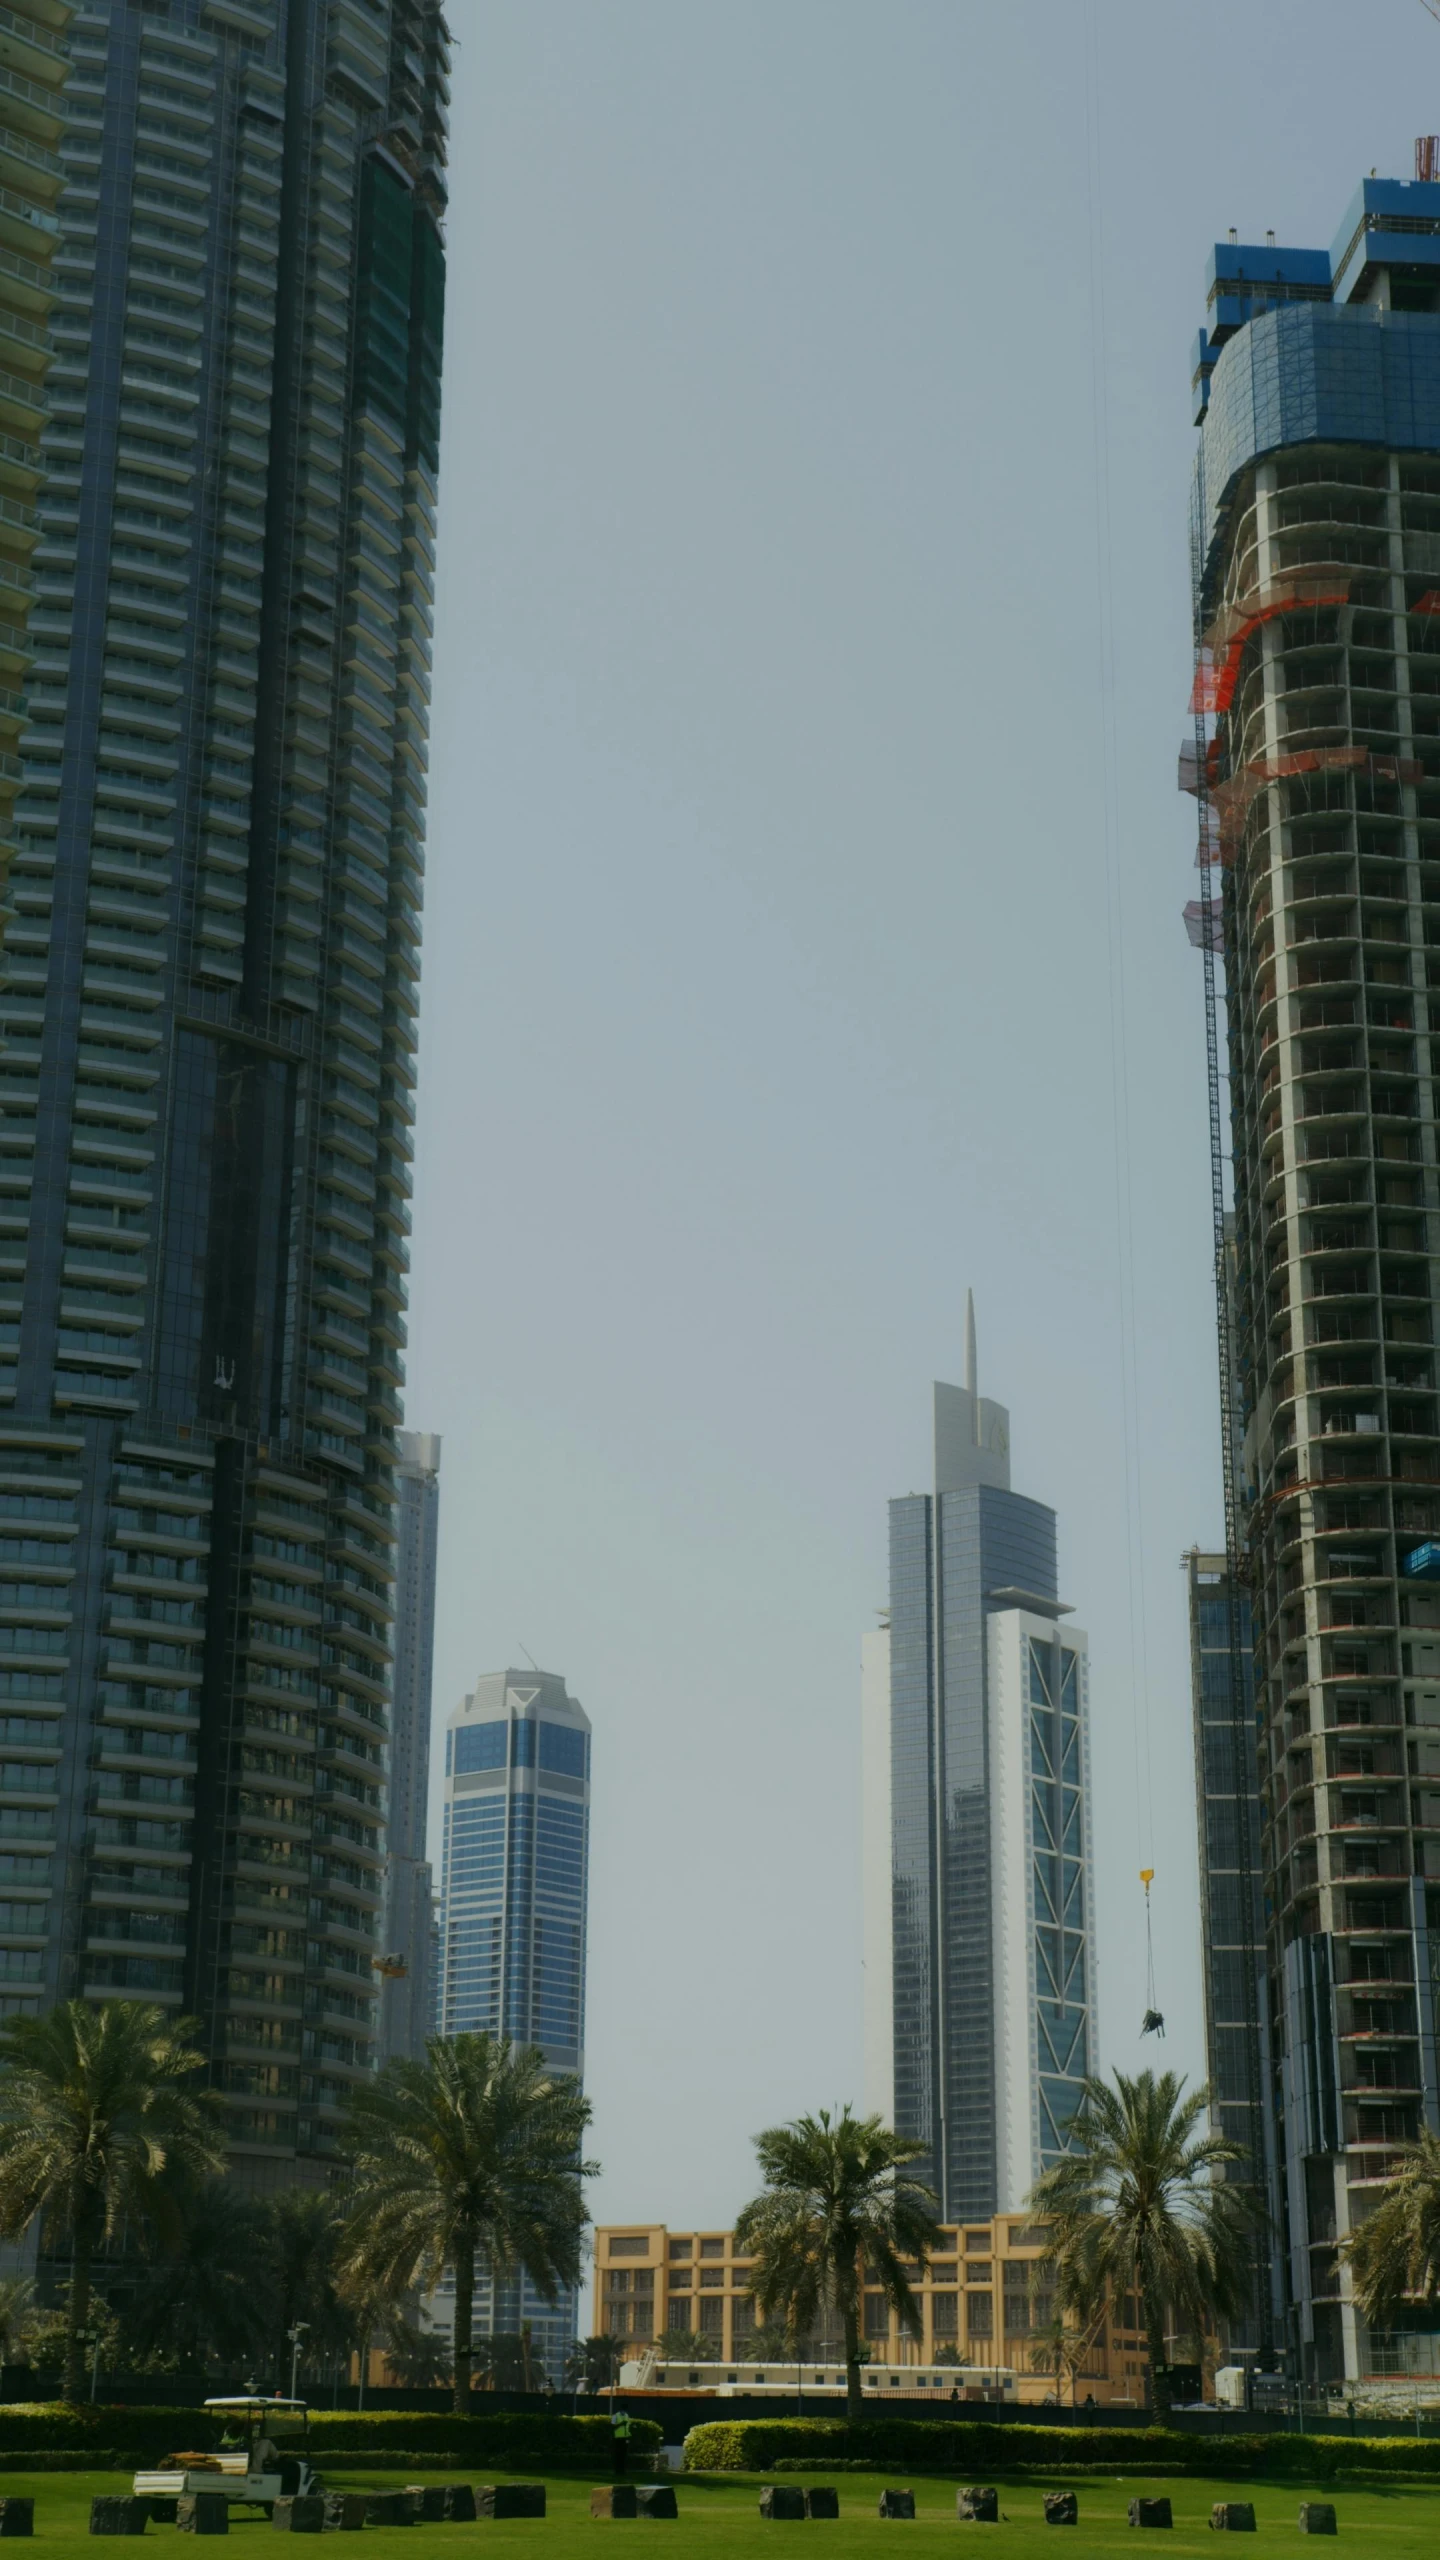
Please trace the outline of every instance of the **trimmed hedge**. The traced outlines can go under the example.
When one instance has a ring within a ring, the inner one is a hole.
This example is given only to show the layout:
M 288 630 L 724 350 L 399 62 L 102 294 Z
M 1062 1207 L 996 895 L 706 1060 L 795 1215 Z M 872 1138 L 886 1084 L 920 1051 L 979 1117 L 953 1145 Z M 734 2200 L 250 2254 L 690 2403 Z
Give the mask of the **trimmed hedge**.
M 576 2463 L 602 2468 L 610 2459 L 611 2428 L 608 2417 L 524 2412 L 459 2417 L 451 2413 L 312 2411 L 309 2442 L 316 2465 L 357 2455 L 372 2463 L 445 2456 L 457 2464 L 512 2464 L 529 2468 Z M 219 2413 L 186 2408 L 87 2406 L 72 2408 L 57 2404 L 0 2404 L 0 2457 L 48 2453 L 93 2459 L 96 2467 L 153 2467 L 175 2450 L 211 2450 L 220 2442 L 224 2421 Z M 655 2421 L 632 2420 L 631 2444 L 642 2454 L 655 2450 L 662 2438 Z
M 714 2421 L 691 2429 L 684 2442 L 685 2468 L 696 2471 L 765 2471 L 788 2459 L 833 2464 L 852 2461 L 936 2471 L 964 2470 L 977 2475 L 1026 2469 L 1162 2470 L 1173 2475 L 1225 2475 L 1316 2482 L 1359 2471 L 1440 2477 L 1440 2441 L 1280 2433 L 1263 2435 L 1181 2433 L 1158 2427 L 1142 2429 L 1095 2428 L 889 2419 L 850 2425 L 842 2419 L 796 2419 Z
M 423 2454 L 448 2454 L 462 2462 L 537 2465 L 549 2462 L 609 2463 L 612 2431 L 609 2416 L 529 2412 L 505 2412 L 461 2417 L 449 2412 L 311 2412 L 310 2449 L 318 2468 L 331 2459 L 358 2453 L 396 2459 Z M 662 2429 L 654 2420 L 632 2419 L 630 2443 L 637 2453 L 652 2453 L 662 2441 Z
M 138 2467 L 149 2467 L 173 2449 L 208 2450 L 219 2444 L 222 2427 L 215 2413 L 154 2407 L 72 2406 L 57 2403 L 0 2403 L 0 2454 L 47 2451 L 89 2454 L 101 2449 L 116 2450 Z

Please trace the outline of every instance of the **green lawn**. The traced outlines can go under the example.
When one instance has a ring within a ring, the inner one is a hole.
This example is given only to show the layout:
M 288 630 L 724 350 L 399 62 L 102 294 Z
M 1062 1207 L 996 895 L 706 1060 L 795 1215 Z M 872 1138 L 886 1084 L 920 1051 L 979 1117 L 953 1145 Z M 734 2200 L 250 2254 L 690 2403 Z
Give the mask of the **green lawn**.
M 916 2525 L 880 2522 L 876 2510 L 880 2488 L 907 2485 L 894 2475 L 836 2474 L 841 2520 L 805 2526 L 806 2540 L 819 2535 L 837 2560 L 900 2536 L 940 2528 L 967 2541 L 995 2537 L 1016 2560 L 1047 2552 L 1052 2560 L 1143 2551 L 1157 2560 L 1217 2552 L 1207 2521 L 1214 2500 L 1244 2498 L 1256 2507 L 1258 2541 L 1281 2542 L 1288 2550 L 1322 2553 L 1331 2546 L 1299 2536 L 1296 2511 L 1303 2495 L 1330 2498 L 1337 2507 L 1340 2537 L 1356 2559 L 1363 2539 L 1369 2560 L 1433 2560 L 1440 2551 L 1440 2485 L 1318 2489 L 1227 2481 L 1127 2479 L 999 2482 L 1003 2524 L 998 2528 L 957 2524 L 954 2481 L 916 2480 Z M 589 2515 L 590 2480 L 549 2478 L 546 2521 L 366 2529 L 366 2547 L 377 2560 L 437 2560 L 478 2533 L 510 2543 L 542 2543 L 553 2560 L 596 2553 L 598 2535 L 661 2536 L 689 2548 L 698 2537 L 708 2560 L 729 2560 L 786 2528 L 760 2524 L 757 2477 L 675 2476 L 679 2516 L 677 2523 L 594 2524 Z M 0 2494 L 34 2495 L 37 2536 L 57 2553 L 97 2555 L 87 2531 L 91 2495 L 130 2487 L 128 2474 L 0 2475 Z M 1176 2526 L 1168 2538 L 1141 2538 L 1126 2526 L 1127 2501 L 1134 2494 L 1171 2496 Z M 325 2470 L 326 2486 L 374 2491 L 425 2478 L 423 2462 L 396 2474 L 348 2472 L 337 2458 Z M 1043 2525 L 1041 2505 L 1047 2485 L 1076 2489 L 1080 2523 L 1072 2532 Z M 263 2516 L 241 2516 L 231 2528 L 253 2560 L 275 2547 Z M 180 2543 L 172 2527 L 149 2525 L 146 2543 Z M 799 2485 L 819 2484 L 825 2474 L 803 2475 Z M 340 2546 L 330 2537 L 323 2547 L 338 2560 Z M 198 2543 L 186 2536 L 181 2549 L 198 2553 Z M 1256 2550 L 1256 2544 L 1241 2542 L 1236 2554 Z M 467 2476 L 441 2471 L 438 2480 Z

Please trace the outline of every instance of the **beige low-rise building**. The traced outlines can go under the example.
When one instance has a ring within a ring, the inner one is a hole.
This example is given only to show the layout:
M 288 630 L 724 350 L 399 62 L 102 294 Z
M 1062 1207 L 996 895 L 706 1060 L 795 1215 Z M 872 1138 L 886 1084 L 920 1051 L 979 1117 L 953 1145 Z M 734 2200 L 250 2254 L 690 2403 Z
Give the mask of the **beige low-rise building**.
M 948 2227 L 930 2263 L 910 2272 L 923 2323 L 919 2340 L 909 2337 L 878 2287 L 864 2289 L 863 2333 L 874 2364 L 903 2369 L 932 2366 L 955 2355 L 971 2368 L 1013 2367 L 1019 2397 L 1037 2402 L 1056 2390 L 1054 2371 L 1044 2369 L 1042 2333 L 1054 2310 L 1035 2271 L 1044 2246 L 1044 2228 L 1020 2216 L 1000 2216 L 989 2222 Z M 633 2358 L 667 2333 L 703 2338 L 717 2363 L 753 2365 L 757 2322 L 749 2260 L 735 2248 L 733 2232 L 632 2224 L 599 2227 L 595 2234 L 592 2334 L 611 2336 Z M 1077 2396 L 1100 2404 L 1143 2402 L 1146 2356 L 1133 2297 L 1126 2297 L 1094 2334 L 1076 2380 Z M 839 2340 L 823 2341 L 827 2361 L 835 2358 Z M 1060 2389 L 1068 2401 L 1073 2386 L 1067 2374 Z

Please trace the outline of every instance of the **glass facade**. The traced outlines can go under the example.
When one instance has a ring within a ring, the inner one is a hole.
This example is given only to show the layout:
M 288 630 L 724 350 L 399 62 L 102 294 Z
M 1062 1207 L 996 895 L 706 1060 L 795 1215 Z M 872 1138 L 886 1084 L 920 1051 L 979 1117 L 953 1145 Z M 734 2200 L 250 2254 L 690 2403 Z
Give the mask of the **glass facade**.
M 432 1971 L 434 1924 L 433 1875 L 426 1856 L 429 1785 L 434 1620 L 439 1514 L 440 1437 L 401 1431 L 399 1441 L 396 1595 L 391 1755 L 383 1932 L 385 1951 L 380 2008 L 379 2058 L 422 2055 L 435 2004 Z
M 890 1674 L 894 2123 L 928 2146 L 928 2178 L 947 2215 L 981 2218 L 1022 2200 L 997 2196 L 996 2073 L 997 1929 L 1019 1915 L 997 1912 L 1002 1886 L 996 1862 L 987 1620 L 1015 1589 L 1051 1601 L 1057 1592 L 1054 1512 L 1002 1485 L 981 1483 L 898 1499 L 890 1505 Z
M 228 2111 L 236 2172 L 258 2186 L 323 2174 L 347 2088 L 374 2061 L 395 1596 L 396 1444 L 403 1362 L 440 354 L 447 36 L 439 10 L 418 0 L 172 0 L 168 7 L 89 6 L 71 24 L 33 641 L 0 1000 L 0 1558 L 26 1577 L 0 1589 L 8 1758 L 0 1769 L 0 1838 L 55 1861 L 45 1929 L 0 1939 L 12 2007 L 71 1993 L 134 1989 L 192 2014 Z
M 447 1734 L 437 2031 L 447 2036 L 483 2031 L 539 2048 L 553 2069 L 583 2078 L 590 1784 L 589 1720 L 556 1675 L 513 1672 L 483 1678 L 450 1721 Z M 552 2380 L 557 2380 L 575 2330 L 577 2295 L 547 2305 L 525 2279 L 495 2282 L 488 2274 L 477 2285 L 477 2328 L 493 2334 L 516 2335 L 525 2321 Z
M 1241 2146 L 1273 2214 L 1276 2191 L 1270 2013 L 1261 1864 L 1261 1807 L 1254 1707 L 1253 1631 L 1248 1591 L 1232 1592 L 1225 1558 L 1192 1551 L 1187 1561 L 1199 1837 L 1204 2011 L 1212 2120 L 1224 2135 Z M 1228 2348 L 1256 2348 L 1268 2342 L 1258 2303 L 1248 2318 L 1228 2323 Z M 1258 2252 L 1264 2281 L 1270 2282 L 1270 2251 Z M 1236 1669 L 1240 1687 L 1237 1718 Z
M 1082 1717 L 1084 1665 L 1082 1657 L 1057 1634 L 1052 1638 L 1026 1637 L 1032 1926 L 1035 1962 L 1035 2075 L 1037 2148 L 1040 2164 L 1048 2168 L 1062 2153 L 1090 2064 L 1091 2026 L 1088 1973 L 1087 1776 Z

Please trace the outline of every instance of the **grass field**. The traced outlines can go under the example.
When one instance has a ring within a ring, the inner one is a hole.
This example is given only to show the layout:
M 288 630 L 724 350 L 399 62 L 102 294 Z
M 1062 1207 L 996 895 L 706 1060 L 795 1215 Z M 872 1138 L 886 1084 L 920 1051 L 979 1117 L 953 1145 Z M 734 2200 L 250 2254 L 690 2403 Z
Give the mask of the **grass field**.
M 1004 2523 L 998 2528 L 957 2523 L 954 2481 L 916 2479 L 916 2522 L 881 2523 L 876 2512 L 880 2488 L 906 2485 L 894 2476 L 837 2475 L 840 2521 L 789 2528 L 822 2541 L 835 2560 L 900 2539 L 934 2531 L 983 2544 L 992 2536 L 1017 2560 L 1046 2551 L 1052 2560 L 1144 2550 L 1154 2560 L 1217 2550 L 1207 2528 L 1215 2500 L 1246 2498 L 1256 2509 L 1257 2539 L 1233 2546 L 1241 2554 L 1266 2541 L 1318 2554 L 1332 2547 L 1300 2536 L 1296 2523 L 1302 2488 L 1193 2479 L 999 2481 Z M 365 2547 L 373 2560 L 438 2560 L 478 2534 L 505 2544 L 539 2545 L 550 2560 L 573 2560 L 583 2551 L 594 2559 L 600 2535 L 653 2536 L 717 2560 L 733 2560 L 788 2528 L 761 2523 L 758 2510 L 759 2479 L 751 2476 L 678 2476 L 674 2479 L 680 2515 L 675 2523 L 595 2523 L 589 2515 L 590 2479 L 548 2478 L 546 2520 L 365 2530 Z M 1440 2485 L 1317 2489 L 1337 2506 L 1339 2540 L 1377 2560 L 1436 2560 L 1440 2552 Z M 128 2474 L 5 2474 L 0 2494 L 34 2495 L 36 2535 L 56 2556 L 97 2552 L 87 2532 L 91 2496 L 130 2488 Z M 1127 2504 L 1132 2494 L 1171 2496 L 1176 2525 L 1169 2537 L 1141 2538 L 1126 2525 Z M 326 2468 L 326 2486 L 374 2491 L 424 2478 L 423 2463 L 395 2474 L 348 2473 L 338 2459 Z M 1080 2523 L 1070 2532 L 1042 2523 L 1042 2494 L 1049 2485 L 1076 2489 Z M 257 2560 L 276 2547 L 264 2516 L 240 2516 L 231 2529 L 242 2541 L 234 2560 Z M 199 2549 L 192 2539 L 151 2523 L 144 2539 Z M 324 2547 L 338 2558 L 339 2546 L 332 2537 Z

